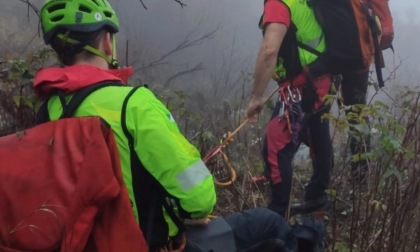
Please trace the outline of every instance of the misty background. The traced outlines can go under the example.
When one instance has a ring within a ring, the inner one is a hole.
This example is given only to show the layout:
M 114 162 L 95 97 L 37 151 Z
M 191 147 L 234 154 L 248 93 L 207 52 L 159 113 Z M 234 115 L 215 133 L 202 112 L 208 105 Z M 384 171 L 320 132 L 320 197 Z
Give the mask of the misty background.
M 263 10 L 263 0 L 221 0 L 217 1 L 191 0 L 181 0 L 187 5 L 183 8 L 173 0 L 143 0 L 148 9 L 146 11 L 139 0 L 110 0 L 120 19 L 120 31 L 118 35 L 118 57 L 121 66 L 127 63 L 133 66 L 140 81 L 152 85 L 179 90 L 209 98 L 216 101 L 246 95 L 251 85 L 252 74 L 262 35 L 258 27 L 258 22 Z M 415 0 L 390 0 L 390 6 L 393 13 L 395 30 L 394 53 L 390 50 L 385 51 L 387 69 L 384 70 L 384 77 L 390 77 L 384 89 L 390 91 L 402 85 L 414 87 L 419 85 L 418 67 L 420 54 L 417 48 L 420 28 L 419 5 Z M 33 49 L 44 47 L 38 31 L 38 19 L 22 0 L 0 0 L 3 7 L 0 11 L 0 43 L 7 46 L 0 49 L 1 55 L 22 55 Z M 44 0 L 31 0 L 32 4 L 39 9 Z

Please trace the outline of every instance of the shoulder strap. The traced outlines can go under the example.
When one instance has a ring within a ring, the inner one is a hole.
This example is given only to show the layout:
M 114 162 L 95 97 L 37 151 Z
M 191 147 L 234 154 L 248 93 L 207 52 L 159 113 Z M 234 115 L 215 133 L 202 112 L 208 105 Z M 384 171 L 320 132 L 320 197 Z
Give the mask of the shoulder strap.
M 129 131 L 127 126 L 126 117 L 126 113 L 128 102 L 131 97 L 141 86 L 137 86 L 130 91 L 124 100 L 122 108 L 121 123 L 122 128 L 125 135 L 128 141 L 130 152 L 133 153 L 135 152 L 134 145 L 134 139 L 132 135 Z M 151 242 L 153 230 L 153 224 L 155 216 L 155 212 L 157 205 L 157 193 L 156 191 L 152 191 L 152 195 L 149 207 L 149 214 L 147 222 L 147 230 L 144 230 L 145 234 L 146 241 L 150 244 Z
M 127 107 L 129 100 L 133 94 L 137 91 L 137 89 L 145 86 L 137 86 L 130 91 L 124 100 L 122 108 L 121 123 L 122 129 L 128 141 L 129 147 L 131 153 L 135 153 L 134 144 L 134 138 L 128 129 L 126 119 L 126 113 Z M 157 205 L 157 199 L 159 192 L 153 189 L 150 193 L 152 194 L 149 209 L 149 214 L 147 222 L 147 230 L 144 229 L 147 242 L 151 243 L 150 242 L 152 238 L 153 228 L 154 219 L 156 218 L 155 213 L 157 207 L 163 207 Z M 166 200 L 163 200 L 163 206 L 167 213 L 179 230 L 182 232 L 185 230 L 183 225 L 175 213 L 173 208 L 170 206 Z
M 127 127 L 126 117 L 126 113 L 128 102 L 131 97 L 137 90 L 137 89 L 141 87 L 142 86 L 138 86 L 134 88 L 128 93 L 123 102 L 121 114 L 121 125 L 124 133 L 128 141 L 128 142 L 130 149 L 134 149 L 134 139 L 132 135 L 130 133 Z
M 60 119 L 64 118 L 68 118 L 72 116 L 78 107 L 86 97 L 97 90 L 105 87 L 114 86 L 122 86 L 123 84 L 119 82 L 101 82 L 96 84 L 90 85 L 77 91 L 64 109 L 62 114 L 60 117 Z
M 47 98 L 42 104 L 38 111 L 37 110 L 36 117 L 36 123 L 37 125 L 50 121 L 48 110 L 48 106 L 49 98 Z
M 374 53 L 375 69 L 377 77 L 378 84 L 380 88 L 384 87 L 384 81 L 382 73 L 382 69 L 385 65 L 381 47 L 380 46 L 379 42 L 380 32 L 381 34 L 380 28 L 376 20 L 376 17 L 372 10 L 372 5 L 371 1 L 368 1 L 369 5 L 365 7 L 365 12 L 368 22 L 369 27 L 372 33 L 374 48 Z
M 95 91 L 102 88 L 110 86 L 122 86 L 123 84 L 119 82 L 113 82 L 105 81 L 107 82 L 102 82 L 90 85 L 76 91 L 70 101 L 66 104 L 62 94 L 58 94 L 62 103 L 63 107 L 63 112 L 59 119 L 68 118 L 72 116 L 78 107 L 82 102 L 85 98 Z M 44 101 L 36 115 L 36 123 L 39 124 L 44 123 L 50 121 L 48 109 L 48 104 L 50 97 Z
M 297 41 L 298 47 L 300 47 L 300 48 L 305 50 L 317 56 L 320 56 L 321 54 L 322 53 L 317 50 L 299 41 Z

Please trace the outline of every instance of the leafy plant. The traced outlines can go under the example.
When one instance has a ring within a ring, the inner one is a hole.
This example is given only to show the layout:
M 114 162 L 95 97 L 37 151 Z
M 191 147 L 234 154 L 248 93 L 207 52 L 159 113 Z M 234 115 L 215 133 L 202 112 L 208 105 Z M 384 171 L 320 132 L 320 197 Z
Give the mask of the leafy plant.
M 44 49 L 27 55 L 23 58 L 13 59 L 0 59 L 0 135 L 8 134 L 18 130 L 30 127 L 34 125 L 35 112 L 40 104 L 40 102 L 36 97 L 32 89 L 32 81 L 37 70 L 51 59 L 52 51 L 48 49 Z

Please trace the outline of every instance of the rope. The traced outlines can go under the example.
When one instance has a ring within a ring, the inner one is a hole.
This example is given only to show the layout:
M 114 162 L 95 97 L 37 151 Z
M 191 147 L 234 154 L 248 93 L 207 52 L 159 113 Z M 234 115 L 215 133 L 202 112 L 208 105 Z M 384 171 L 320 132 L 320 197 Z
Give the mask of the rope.
M 235 136 L 244 126 L 250 122 L 251 121 L 247 118 L 232 132 L 228 132 L 226 135 L 225 139 L 217 146 L 210 151 L 205 156 L 202 160 L 206 165 L 209 161 L 209 160 L 216 156 L 217 154 L 221 154 L 223 159 L 224 166 L 228 168 L 229 169 L 225 170 L 229 175 L 229 181 L 225 182 L 217 181 L 215 178 L 215 184 L 217 185 L 224 186 L 231 185 L 235 180 L 236 182 L 237 175 L 235 170 L 229 161 L 229 160 L 228 156 L 221 150 L 224 148 L 228 145 L 228 143 L 233 141 L 233 136 Z M 278 86 L 277 88 L 273 90 L 271 94 L 267 96 L 263 103 L 265 105 L 270 98 L 276 93 L 280 90 Z

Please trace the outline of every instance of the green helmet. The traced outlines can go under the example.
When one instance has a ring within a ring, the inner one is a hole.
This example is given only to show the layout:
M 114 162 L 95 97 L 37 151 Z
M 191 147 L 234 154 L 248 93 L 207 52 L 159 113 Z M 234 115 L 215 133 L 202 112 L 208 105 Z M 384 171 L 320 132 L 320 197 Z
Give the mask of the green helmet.
M 40 12 L 42 27 L 45 41 L 48 45 L 59 28 L 64 28 L 71 31 L 80 32 L 93 32 L 105 27 L 114 33 L 118 32 L 119 26 L 119 22 L 114 10 L 106 0 L 46 0 Z

